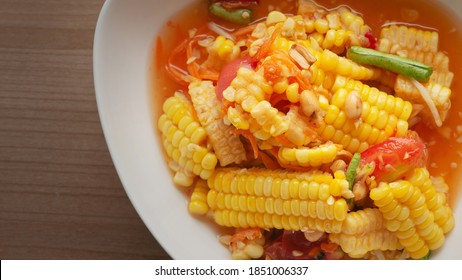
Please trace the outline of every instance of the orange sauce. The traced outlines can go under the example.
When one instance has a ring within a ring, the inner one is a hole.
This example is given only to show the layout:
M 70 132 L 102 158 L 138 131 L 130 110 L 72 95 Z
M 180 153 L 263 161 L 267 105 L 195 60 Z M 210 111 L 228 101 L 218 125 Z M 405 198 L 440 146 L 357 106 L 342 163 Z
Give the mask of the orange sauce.
M 443 176 L 450 187 L 449 199 L 452 205 L 460 192 L 462 182 L 459 173 L 462 167 L 462 134 L 462 82 L 457 78 L 462 76 L 462 60 L 458 50 L 462 45 L 462 23 L 450 10 L 435 1 L 396 0 L 376 1 L 336 0 L 316 0 L 321 5 L 330 9 L 342 5 L 346 5 L 362 15 L 366 23 L 372 28 L 372 33 L 379 38 L 381 26 L 389 22 L 405 22 L 422 26 L 437 30 L 439 34 L 439 49 L 447 53 L 450 59 L 450 69 L 455 75 L 452 87 L 452 106 L 451 111 L 442 128 L 436 129 L 430 129 L 422 126 L 418 128 L 419 135 L 428 143 L 429 157 L 427 167 L 433 176 Z M 153 117 L 157 119 L 160 114 L 162 101 L 167 97 L 172 95 L 174 91 L 179 89 L 186 90 L 171 79 L 164 69 L 170 53 L 188 34 L 190 29 L 204 27 L 211 19 L 208 14 L 207 1 L 203 0 L 194 3 L 186 9 L 173 17 L 165 25 L 164 29 L 156 40 L 156 45 L 153 50 L 153 60 L 151 69 L 152 107 L 155 113 Z M 260 8 L 256 11 L 256 18 L 263 17 L 273 8 L 289 14 L 295 14 L 295 0 L 284 1 L 268 0 L 260 0 Z M 234 27 L 220 21 L 221 25 L 231 28 Z M 186 62 L 175 61 L 180 66 Z

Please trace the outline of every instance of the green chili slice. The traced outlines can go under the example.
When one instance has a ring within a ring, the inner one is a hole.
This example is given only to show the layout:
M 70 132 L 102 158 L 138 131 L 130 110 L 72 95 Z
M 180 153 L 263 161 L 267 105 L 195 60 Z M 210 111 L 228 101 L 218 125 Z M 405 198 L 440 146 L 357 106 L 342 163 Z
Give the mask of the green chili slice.
M 361 156 L 360 153 L 355 153 L 352 158 L 348 167 L 345 175 L 347 180 L 349 184 L 349 189 L 352 190 L 356 177 L 357 171 L 357 167 L 358 169 L 361 160 Z
M 416 80 L 422 82 L 427 82 L 433 72 L 433 68 L 417 61 L 382 52 L 371 49 L 354 46 L 349 49 L 348 58 L 358 63 L 374 66 L 388 70 Z
M 211 14 L 217 17 L 225 20 L 231 22 L 239 24 L 248 24 L 252 21 L 253 15 L 253 14 L 252 10 L 243 8 L 237 9 L 229 10 L 225 8 L 219 3 L 214 3 L 209 6 L 209 10 Z
M 419 259 L 421 260 L 429 260 L 431 255 L 431 251 L 430 251 L 423 257 Z

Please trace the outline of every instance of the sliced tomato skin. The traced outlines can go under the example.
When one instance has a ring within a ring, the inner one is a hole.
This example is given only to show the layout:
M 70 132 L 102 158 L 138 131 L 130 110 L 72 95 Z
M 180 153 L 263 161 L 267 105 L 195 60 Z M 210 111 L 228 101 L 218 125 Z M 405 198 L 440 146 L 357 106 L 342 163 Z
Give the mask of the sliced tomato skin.
M 273 242 L 265 249 L 265 253 L 268 258 L 275 260 L 298 260 L 321 259 L 325 257 L 325 254 L 321 251 L 320 244 L 326 239 L 324 238 L 315 242 L 311 242 L 306 239 L 303 232 L 299 231 L 294 231 L 284 230 L 284 231 L 281 237 Z
M 236 59 L 227 64 L 221 71 L 218 78 L 216 89 L 216 94 L 219 100 L 222 100 L 223 96 L 223 91 L 230 85 L 232 81 L 237 75 L 239 68 L 244 67 L 250 69 L 255 69 L 256 65 L 250 56 L 246 55 L 246 56 Z
M 391 137 L 383 142 L 370 147 L 361 153 L 361 166 L 374 162 L 375 164 L 375 170 L 371 175 L 375 177 L 378 181 L 390 182 L 402 177 L 405 173 L 414 168 L 423 166 L 425 163 L 425 150 L 426 148 L 423 142 L 417 139 Z

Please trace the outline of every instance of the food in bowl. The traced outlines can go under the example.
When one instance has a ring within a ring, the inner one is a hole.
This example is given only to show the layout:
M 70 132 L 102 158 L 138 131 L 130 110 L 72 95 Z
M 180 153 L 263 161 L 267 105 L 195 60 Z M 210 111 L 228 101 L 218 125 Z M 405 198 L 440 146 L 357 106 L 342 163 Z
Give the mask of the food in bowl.
M 399 11 L 403 21 L 391 21 L 381 18 L 368 25 L 372 3 L 357 12 L 351 8 L 353 1 L 343 1 L 339 7 L 324 7 L 322 1 L 230 1 L 204 1 L 194 9 L 208 10 L 205 20 L 187 24 L 187 33 L 163 60 L 167 48 L 164 36 L 157 39 L 157 69 L 165 69 L 170 79 L 158 86 L 166 93 L 158 125 L 168 165 L 173 172 L 173 182 L 189 194 L 189 211 L 194 215 L 202 215 L 225 229 L 218 239 L 230 250 L 233 259 L 325 259 L 364 258 L 417 259 L 428 258 L 431 252 L 444 246 L 445 236 L 451 232 L 455 223 L 448 194 L 454 194 L 455 187 L 445 182 L 453 177 L 444 168 L 438 169 L 438 157 L 447 147 L 457 145 L 454 110 L 451 106 L 454 74 L 449 67 L 455 61 L 439 43 L 449 33 L 438 30 L 439 23 L 419 25 L 422 11 L 405 8 L 408 1 L 402 1 L 398 9 L 390 3 L 383 3 L 382 17 Z M 441 135 L 450 145 L 438 145 L 434 135 Z M 457 171 L 457 160 L 450 159 L 448 170 Z M 167 25 L 172 29 L 180 28 L 172 21 Z

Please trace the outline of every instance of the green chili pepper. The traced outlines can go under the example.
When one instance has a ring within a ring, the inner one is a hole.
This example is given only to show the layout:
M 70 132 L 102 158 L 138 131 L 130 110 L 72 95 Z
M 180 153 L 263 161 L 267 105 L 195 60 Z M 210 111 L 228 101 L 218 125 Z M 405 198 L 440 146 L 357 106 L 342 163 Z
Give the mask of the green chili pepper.
M 225 20 L 231 22 L 239 24 L 249 24 L 252 20 L 253 14 L 252 10 L 243 8 L 237 9 L 229 10 L 225 8 L 219 3 L 214 3 L 209 6 L 209 10 L 211 14 L 217 17 Z
M 361 159 L 361 154 L 359 153 L 355 153 L 352 158 L 348 167 L 345 175 L 347 180 L 349 184 L 349 189 L 352 190 L 353 188 L 354 182 L 356 178 L 357 170 L 357 169 L 359 166 Z
M 421 82 L 427 82 L 433 72 L 433 68 L 432 67 L 421 63 L 417 61 L 386 53 L 385 53 L 371 49 L 354 46 L 349 49 L 348 58 L 358 63 L 370 65 L 385 69 L 417 80 Z
M 431 251 L 430 251 L 423 257 L 419 259 L 421 260 L 429 260 L 431 255 Z
M 357 168 L 359 167 L 361 160 L 361 154 L 359 153 L 355 153 L 352 158 L 349 164 L 345 175 L 347 181 L 349 185 L 349 190 L 353 190 L 354 183 L 357 175 Z M 347 199 L 347 203 L 350 209 L 354 209 L 354 203 L 353 199 L 349 198 L 351 199 Z

